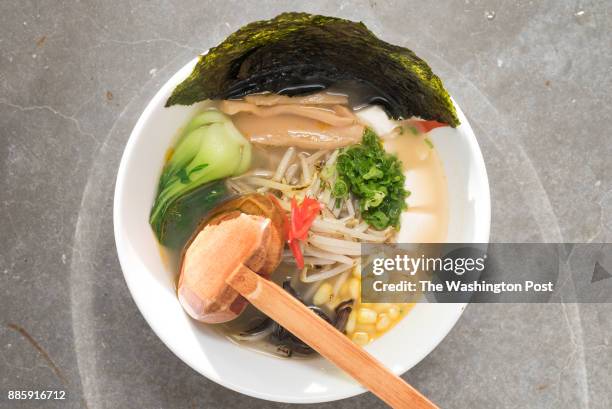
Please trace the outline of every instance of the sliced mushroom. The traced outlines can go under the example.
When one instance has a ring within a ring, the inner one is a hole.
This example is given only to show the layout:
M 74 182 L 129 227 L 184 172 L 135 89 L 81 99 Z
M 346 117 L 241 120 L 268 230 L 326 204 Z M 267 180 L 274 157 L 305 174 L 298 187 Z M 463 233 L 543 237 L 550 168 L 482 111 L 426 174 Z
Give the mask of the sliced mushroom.
M 354 124 L 357 122 L 356 116 L 349 110 L 341 105 L 325 106 L 310 105 L 288 104 L 269 106 L 258 106 L 244 101 L 236 100 L 225 100 L 220 103 L 219 109 L 226 114 L 232 116 L 241 113 L 251 113 L 258 117 L 264 118 L 275 117 L 281 115 L 293 115 L 311 119 L 333 126 L 346 126 Z
M 355 124 L 344 126 L 331 126 L 316 120 L 295 115 L 281 115 L 262 118 L 250 113 L 238 113 L 232 117 L 234 124 L 245 137 L 255 144 L 271 146 L 293 146 L 303 149 L 334 149 L 358 143 L 363 135 L 364 126 L 360 124 Z
M 350 313 L 352 312 L 353 306 L 353 299 L 342 302 L 338 305 L 335 310 L 336 314 L 333 325 L 341 332 L 346 333 L 346 327 Z
M 352 110 L 347 107 L 348 99 L 344 96 L 331 94 L 319 93 L 308 96 L 300 97 L 292 97 L 270 94 L 250 95 L 241 100 L 225 100 L 220 103 L 219 109 L 232 117 L 233 123 L 252 143 L 273 146 L 294 146 L 305 149 L 334 149 L 355 143 L 360 140 L 364 130 L 364 126 Z

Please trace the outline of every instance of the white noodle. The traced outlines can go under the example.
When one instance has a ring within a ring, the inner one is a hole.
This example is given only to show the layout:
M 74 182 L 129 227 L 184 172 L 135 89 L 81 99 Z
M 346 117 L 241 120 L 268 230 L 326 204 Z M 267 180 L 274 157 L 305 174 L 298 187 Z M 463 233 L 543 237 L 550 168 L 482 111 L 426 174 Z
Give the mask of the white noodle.
M 235 190 L 240 194 L 249 193 L 254 192 L 254 189 L 253 189 L 249 186 L 248 185 L 238 181 L 239 180 L 234 180 L 228 179 L 227 182 L 228 185 Z
M 340 151 L 339 149 L 336 149 L 330 156 L 326 162 L 325 166 L 329 166 L 333 165 L 336 161 L 337 158 Z
M 318 199 L 321 203 L 326 204 L 327 204 L 329 200 L 331 195 L 331 191 L 327 186 L 319 196 Z
M 300 242 L 305 266 L 299 273 L 293 276 L 292 281 L 294 286 L 300 281 L 310 284 L 305 288 L 303 298 L 310 301 L 322 282 L 333 278 L 333 293 L 336 298 L 342 287 L 351 275 L 351 269 L 358 265 L 361 252 L 361 242 L 382 243 L 389 238 L 391 229 L 380 231 L 373 230 L 367 223 L 358 219 L 358 210 L 353 196 L 338 201 L 340 206 L 335 206 L 337 200 L 332 194 L 332 188 L 338 176 L 334 168 L 340 150 L 320 150 L 309 156 L 306 152 L 300 152 L 291 146 L 285 152 L 275 171 L 257 169 L 239 177 L 228 180 L 228 186 L 240 193 L 273 190 L 281 192 L 278 202 L 284 210 L 291 212 L 290 198 L 314 197 L 323 204 L 322 215 L 316 218 L 311 227 L 307 242 Z M 283 262 L 295 265 L 296 261 L 291 251 L 285 250 L 282 255 Z M 332 167 L 328 177 L 325 181 L 320 174 L 321 166 Z M 250 340 L 259 339 L 261 334 L 247 338 Z
M 342 219 L 330 218 L 323 217 L 319 219 L 327 223 L 331 223 L 335 225 L 345 225 L 348 220 L 349 222 L 349 219 L 348 218 Z
M 246 177 L 247 182 L 259 186 L 271 188 L 276 190 L 285 191 L 291 191 L 303 189 L 308 186 L 296 186 L 277 182 L 267 179 L 255 177 Z
M 314 180 L 306 192 L 306 196 L 312 197 L 316 197 L 317 194 L 320 186 L 320 182 L 321 182 L 318 174 L 316 174 Z
M 328 150 L 321 150 L 319 151 L 318 151 L 308 157 L 307 160 L 309 163 L 313 164 L 320 158 L 329 152 Z
M 356 220 L 350 216 L 347 216 L 340 219 L 336 219 L 343 224 L 346 224 L 350 222 L 354 222 Z
M 334 207 L 332 212 L 337 219 L 340 215 L 344 207 L 344 201 L 342 201 L 339 199 L 337 199 L 337 203 L 338 201 L 340 205 L 336 207 L 336 203 L 334 203 Z
M 260 169 L 256 169 L 240 176 L 248 176 L 267 177 L 272 177 L 274 174 L 274 172 L 270 170 Z
M 351 196 L 349 196 L 346 200 L 346 206 L 348 214 L 350 217 L 354 217 L 355 215 L 355 210 L 353 205 Z
M 334 246 L 328 245 L 311 243 L 315 246 L 323 250 L 340 255 L 348 255 L 355 256 L 359 255 L 357 251 L 351 250 L 350 250 L 345 249 L 347 248 Z
M 344 235 L 354 238 L 366 241 L 379 242 L 385 241 L 385 236 L 382 237 L 378 235 L 369 234 L 361 232 L 356 228 L 347 228 L 340 224 L 327 221 L 326 219 L 316 218 L 312 225 L 311 231 L 326 233 L 341 233 Z
M 314 256 L 323 259 L 328 259 L 345 264 L 353 264 L 354 260 L 349 257 L 342 255 L 335 254 L 317 249 L 310 246 L 304 246 L 304 255 Z
M 331 195 L 330 196 L 326 204 L 330 211 L 331 211 L 335 218 L 339 218 L 338 217 L 335 213 L 335 208 L 336 198 Z
M 337 178 L 337 173 L 334 171 L 327 180 L 328 183 L 330 187 L 333 187 Z
M 322 210 L 323 216 L 324 218 L 333 219 L 335 220 L 335 217 L 330 211 L 327 207 L 328 206 L 324 206 Z
M 296 163 L 294 163 L 289 166 L 285 174 L 285 179 L 287 182 L 291 182 L 298 169 L 299 165 Z
M 361 232 L 365 232 L 369 227 L 370 226 L 366 223 L 368 222 L 362 222 L 357 226 L 356 225 L 355 229 Z
M 306 156 L 300 153 L 299 158 L 301 163 L 302 169 L 302 178 L 303 184 L 310 184 L 312 181 L 312 179 L 309 166 L 307 161 L 306 160 Z
M 286 151 L 281 160 L 279 165 L 274 173 L 273 180 L 279 182 L 281 181 L 292 159 L 295 152 L 295 147 L 289 147 Z
M 361 255 L 361 247 L 360 243 L 351 241 L 345 240 L 336 239 L 315 234 L 312 234 L 309 238 L 309 242 L 320 249 L 339 254 L 352 255 L 358 256 Z

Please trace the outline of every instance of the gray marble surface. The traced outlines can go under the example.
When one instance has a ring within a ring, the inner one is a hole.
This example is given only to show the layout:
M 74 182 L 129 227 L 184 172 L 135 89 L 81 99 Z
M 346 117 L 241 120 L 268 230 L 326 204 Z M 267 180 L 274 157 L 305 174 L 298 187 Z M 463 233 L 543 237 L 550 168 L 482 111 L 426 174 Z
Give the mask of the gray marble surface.
M 214 384 L 182 363 L 152 333 L 131 299 L 118 265 L 112 232 L 112 198 L 116 171 L 126 140 L 141 111 L 160 85 L 197 53 L 213 45 L 245 23 L 289 10 L 302 10 L 362 20 L 383 39 L 412 48 L 432 65 L 468 116 L 481 144 L 490 178 L 493 208 L 492 241 L 610 242 L 612 235 L 612 144 L 610 139 L 612 74 L 611 7 L 610 1 L 351 1 L 339 2 L 239 1 L 124 1 L 1 1 L 0 6 L 0 204 L 0 408 L 282 408 L 292 406 L 249 398 Z M 612 307 L 608 305 L 471 305 L 441 345 L 404 376 L 443 408 L 612 408 Z M 5 395 L 9 389 L 66 389 L 68 400 L 43 402 L 8 402 Z M 329 408 L 371 408 L 384 406 L 369 393 L 358 397 L 318 406 Z

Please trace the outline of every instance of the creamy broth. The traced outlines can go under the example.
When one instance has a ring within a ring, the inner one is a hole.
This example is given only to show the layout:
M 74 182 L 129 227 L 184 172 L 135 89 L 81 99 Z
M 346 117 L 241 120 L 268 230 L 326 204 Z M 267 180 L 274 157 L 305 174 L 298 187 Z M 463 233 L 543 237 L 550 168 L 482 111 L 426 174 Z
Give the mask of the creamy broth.
M 402 163 L 406 179 L 405 186 L 411 193 L 407 200 L 409 205 L 408 209 L 403 213 L 401 220 L 401 230 L 397 235 L 394 241 L 401 242 L 428 243 L 445 242 L 448 230 L 448 207 L 447 182 L 443 167 L 435 148 L 428 145 L 425 141 L 425 135 L 414 135 L 408 132 L 401 134 L 394 133 L 383 141 L 385 150 L 398 156 Z M 355 309 L 363 307 L 379 312 L 396 308 L 398 316 L 385 331 L 378 331 L 374 328 L 374 339 L 380 337 L 405 317 L 415 305 L 414 303 L 392 304 L 372 303 L 368 304 L 356 302 Z M 356 323 L 356 330 L 373 330 L 366 325 Z
M 411 193 L 408 199 L 409 206 L 402 216 L 402 229 L 397 238 L 397 242 L 436 243 L 446 241 L 448 229 L 448 196 L 447 181 L 441 161 L 435 148 L 430 147 L 424 140 L 424 136 L 416 136 L 406 132 L 401 135 L 386 139 L 384 145 L 386 150 L 397 155 L 402 162 L 406 177 L 406 187 Z
M 448 207 L 447 182 L 443 167 L 435 148 L 428 145 L 424 139 L 424 135 L 417 136 L 407 133 L 385 139 L 384 144 L 385 150 L 398 156 L 402 163 L 406 179 L 406 186 L 411 192 L 408 202 L 409 206 L 402 216 L 402 230 L 396 237 L 397 242 L 433 243 L 446 241 L 448 226 Z M 384 304 L 362 303 L 357 299 L 354 306 L 355 311 L 365 308 L 381 313 L 391 312 L 396 315 L 388 328 L 377 332 L 375 325 L 356 323 L 351 335 L 364 331 L 370 332 L 375 339 L 383 335 L 406 316 L 414 306 L 414 303 L 392 304 Z M 231 340 L 254 350 L 275 355 L 275 346 L 266 341 L 246 342 L 239 341 L 232 335 L 251 327 L 262 317 L 253 307 L 248 307 L 240 318 L 235 321 L 219 326 Z M 305 302 L 311 303 L 316 290 L 327 282 L 333 285 L 339 276 L 333 278 L 309 287 L 300 282 L 296 274 L 292 273 L 293 266 L 282 264 L 272 278 L 279 284 L 286 279 L 290 279 L 292 285 L 303 297 Z M 267 165 L 273 167 L 280 161 L 281 151 L 275 150 L 270 152 L 268 147 L 263 155 L 258 161 L 261 165 L 266 157 Z M 360 273 L 354 272 L 351 279 L 361 283 Z M 332 311 L 332 306 L 323 305 L 322 308 L 328 313 Z M 256 155 L 262 155 L 264 151 Z
M 398 242 L 432 243 L 446 241 L 448 226 L 448 204 L 446 176 L 435 148 L 425 141 L 426 134 L 416 135 L 407 131 L 400 133 L 396 127 L 390 134 L 382 137 L 384 147 L 387 152 L 397 155 L 402 164 L 406 178 L 405 186 L 411 193 L 407 199 L 408 207 L 401 216 L 401 230 L 390 240 Z M 307 305 L 316 305 L 331 318 L 335 313 L 336 307 L 346 300 L 353 300 L 352 311 L 346 327 L 346 333 L 354 342 L 364 345 L 381 336 L 392 328 L 408 314 L 415 303 L 393 304 L 367 304 L 360 301 L 361 275 L 358 266 L 331 278 L 309 284 L 302 282 L 295 264 L 284 260 L 270 278 L 280 285 L 286 280 Z M 265 316 L 249 305 L 241 314 L 230 322 L 211 325 L 231 340 L 253 350 L 278 356 L 278 346 L 266 338 L 244 341 L 240 334 L 252 329 L 264 320 Z M 297 117 L 281 116 L 282 122 L 276 123 L 277 118 L 263 118 L 256 122 L 251 114 L 236 114 L 232 118 L 239 130 L 251 136 L 268 132 L 282 134 L 292 123 L 307 129 L 316 121 Z M 275 172 L 287 150 L 287 146 L 272 146 L 253 143 L 251 165 L 247 175 L 259 176 L 258 173 Z M 304 144 L 295 151 L 306 158 L 315 153 L 324 162 L 338 146 L 332 147 L 325 146 L 320 150 L 311 150 L 309 144 Z M 179 251 L 169 251 L 161 247 L 162 260 L 169 270 L 177 272 L 177 283 L 180 260 Z M 388 318 L 385 326 L 379 328 L 379 321 L 371 323 L 356 317 L 364 311 Z M 333 296 L 325 303 L 316 303 L 317 294 L 326 286 L 333 289 Z M 214 108 L 218 107 L 218 102 L 209 104 Z M 258 191 L 263 193 L 270 192 L 269 188 Z M 258 138 L 252 138 L 251 142 L 256 142 Z M 298 353 L 292 356 L 305 356 Z M 367 333 L 367 339 L 362 338 Z

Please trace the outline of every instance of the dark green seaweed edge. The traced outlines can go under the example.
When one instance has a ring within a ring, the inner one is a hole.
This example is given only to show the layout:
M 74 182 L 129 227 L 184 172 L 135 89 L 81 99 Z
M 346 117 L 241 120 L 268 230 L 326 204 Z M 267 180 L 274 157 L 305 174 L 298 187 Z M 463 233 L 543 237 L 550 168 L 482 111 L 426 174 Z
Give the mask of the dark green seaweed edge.
M 291 12 L 281 14 L 270 20 L 262 20 L 249 23 L 230 35 L 219 45 L 210 49 L 207 54 L 200 56 L 199 61 L 189 77 L 176 87 L 166 103 L 166 108 L 175 104 L 188 105 L 207 99 L 218 99 L 222 98 L 223 91 L 208 89 L 210 81 L 205 80 L 207 72 L 214 72 L 219 69 L 217 62 L 221 59 L 221 65 L 226 64 L 228 59 L 233 62 L 244 56 L 245 46 L 248 53 L 266 45 L 271 41 L 276 41 L 304 28 L 311 26 L 324 26 L 330 24 L 344 24 L 363 35 L 364 46 L 378 47 L 386 52 L 389 57 L 399 63 L 408 72 L 414 74 L 418 81 L 418 86 L 427 90 L 426 94 L 436 100 L 435 104 L 445 111 L 433 118 L 429 115 L 421 115 L 417 112 L 414 113 L 426 119 L 434 119 L 455 127 L 460 124 L 455 108 L 442 82 L 431 70 L 428 64 L 417 56 L 414 52 L 406 48 L 387 43 L 375 36 L 366 26 L 363 22 L 354 22 L 349 20 L 326 16 Z M 412 108 L 405 107 L 407 111 Z M 213 82 L 213 88 L 217 78 Z

